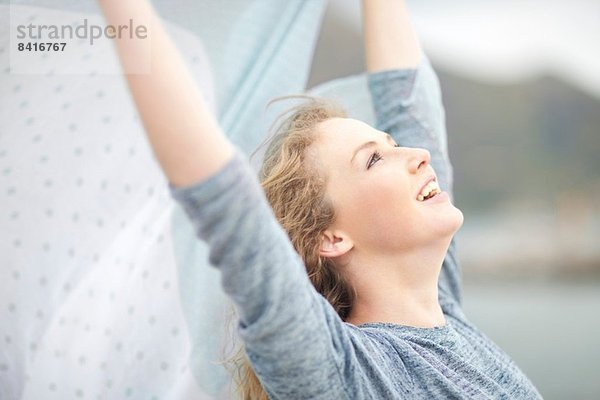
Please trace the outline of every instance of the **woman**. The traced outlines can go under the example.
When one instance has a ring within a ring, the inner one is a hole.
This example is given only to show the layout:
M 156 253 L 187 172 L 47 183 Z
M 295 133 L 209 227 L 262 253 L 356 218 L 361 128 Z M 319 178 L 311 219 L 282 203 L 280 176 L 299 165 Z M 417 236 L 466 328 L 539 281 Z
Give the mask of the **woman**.
M 540 394 L 509 357 L 467 320 L 461 309 L 459 272 L 454 255 L 453 235 L 462 224 L 463 214 L 450 202 L 451 170 L 445 147 L 443 113 L 436 77 L 427 78 L 428 65 L 410 24 L 404 3 L 385 0 L 363 0 L 365 43 L 370 87 L 379 123 L 379 130 L 347 117 L 331 103 L 313 100 L 291 110 L 268 149 L 261 173 L 263 191 L 244 156 L 227 140 L 209 112 L 183 64 L 149 5 L 138 0 L 100 1 L 110 24 L 130 19 L 152 22 L 151 48 L 127 37 L 116 41 L 124 71 L 143 56 L 152 58 L 152 74 L 126 76 L 154 152 L 169 180 L 172 196 L 181 203 L 196 227 L 198 236 L 210 245 L 210 262 L 222 272 L 223 287 L 235 304 L 239 319 L 239 333 L 251 366 L 261 386 L 247 377 L 241 388 L 245 398 L 300 399 L 499 398 L 540 398 Z

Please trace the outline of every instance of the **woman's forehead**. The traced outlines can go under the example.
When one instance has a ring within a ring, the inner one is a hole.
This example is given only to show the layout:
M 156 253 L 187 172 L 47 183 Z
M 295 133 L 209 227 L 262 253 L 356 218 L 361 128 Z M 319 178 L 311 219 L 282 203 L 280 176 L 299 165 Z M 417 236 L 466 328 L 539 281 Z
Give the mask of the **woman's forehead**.
M 312 160 L 324 171 L 340 170 L 345 171 L 352 166 L 352 160 L 356 151 L 369 142 L 384 143 L 388 141 L 386 132 L 382 132 L 359 120 L 348 118 L 331 118 L 319 124 L 317 131 L 318 135 L 310 151 Z
M 371 140 L 379 138 L 379 135 L 385 135 L 385 133 L 374 128 L 362 121 L 350 118 L 331 118 L 320 123 L 318 129 L 320 135 L 324 140 L 339 144 L 345 143 L 350 144 L 355 144 L 367 140 Z

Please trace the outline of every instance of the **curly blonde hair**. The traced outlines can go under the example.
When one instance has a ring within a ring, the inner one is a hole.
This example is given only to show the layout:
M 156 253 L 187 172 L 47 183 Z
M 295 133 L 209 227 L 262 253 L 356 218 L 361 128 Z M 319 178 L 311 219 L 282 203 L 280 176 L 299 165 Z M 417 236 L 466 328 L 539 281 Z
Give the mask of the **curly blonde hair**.
M 311 156 L 309 149 L 318 137 L 317 126 L 328 119 L 347 116 L 345 111 L 335 102 L 321 98 L 306 96 L 289 96 L 274 100 L 294 98 L 304 100 L 282 114 L 275 122 L 275 133 L 268 142 L 259 176 L 262 187 L 278 221 L 287 233 L 292 244 L 303 260 L 310 280 L 318 292 L 326 298 L 344 321 L 350 313 L 354 297 L 354 291 L 350 285 L 335 267 L 332 260 L 320 255 L 321 235 L 334 221 L 335 213 L 331 202 L 325 195 L 325 177 L 319 169 L 318 161 Z M 246 400 L 267 400 L 268 397 L 249 362 L 243 346 L 241 344 L 236 354 L 230 361 L 234 366 L 234 377 L 240 398 Z

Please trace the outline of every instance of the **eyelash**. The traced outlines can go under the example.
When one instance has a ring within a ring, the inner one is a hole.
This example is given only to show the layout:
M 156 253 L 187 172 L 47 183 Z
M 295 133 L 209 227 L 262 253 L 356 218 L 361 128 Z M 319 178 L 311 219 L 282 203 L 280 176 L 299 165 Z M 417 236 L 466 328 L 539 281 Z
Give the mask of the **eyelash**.
M 382 159 L 381 154 L 377 151 L 375 151 L 370 158 L 367 164 L 367 169 L 368 169 L 378 161 Z
M 377 151 L 375 151 L 369 159 L 367 165 L 367 169 L 370 169 L 375 163 L 383 158 L 379 152 Z M 397 144 L 395 144 L 394 147 L 401 147 Z

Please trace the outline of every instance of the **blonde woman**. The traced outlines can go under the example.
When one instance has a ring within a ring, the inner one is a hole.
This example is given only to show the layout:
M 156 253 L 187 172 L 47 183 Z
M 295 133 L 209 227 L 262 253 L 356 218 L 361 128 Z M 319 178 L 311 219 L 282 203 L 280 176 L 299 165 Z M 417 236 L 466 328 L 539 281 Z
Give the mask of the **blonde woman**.
M 244 156 L 226 138 L 205 105 L 179 55 L 148 4 L 138 0 L 100 1 L 109 23 L 147 17 L 151 19 L 151 49 L 126 38 L 116 41 L 124 70 L 145 55 L 152 59 L 152 74 L 126 76 L 156 156 L 169 181 L 172 196 L 181 203 L 196 227 L 198 237 L 210 245 L 210 262 L 222 272 L 223 288 L 236 305 L 240 334 L 249 363 L 240 382 L 240 395 L 247 399 L 446 399 L 532 399 L 541 397 L 534 386 L 505 353 L 468 321 L 462 311 L 459 272 L 454 253 L 453 236 L 463 222 L 463 214 L 451 203 L 451 168 L 446 151 L 444 117 L 437 79 L 423 56 L 402 0 L 363 0 L 363 11 L 369 84 L 378 120 L 377 129 L 347 117 L 337 106 L 323 100 L 309 100 L 291 110 L 282 120 L 266 154 L 259 182 Z

